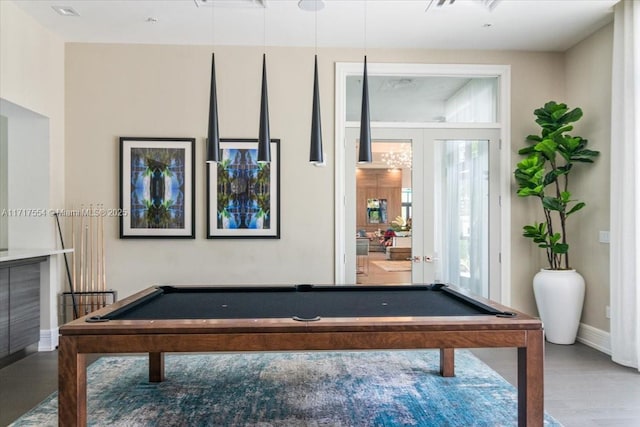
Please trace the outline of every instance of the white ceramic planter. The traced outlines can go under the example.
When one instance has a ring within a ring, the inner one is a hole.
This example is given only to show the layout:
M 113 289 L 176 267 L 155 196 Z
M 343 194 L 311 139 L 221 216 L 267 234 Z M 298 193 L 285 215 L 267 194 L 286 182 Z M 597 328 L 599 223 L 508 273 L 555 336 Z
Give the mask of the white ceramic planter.
M 549 270 L 543 269 L 534 276 L 533 283 L 535 298 L 540 316 L 544 325 L 546 339 L 551 343 L 560 344 L 573 344 L 576 338 L 581 316 L 584 301 L 585 285 L 583 277 L 574 270 Z

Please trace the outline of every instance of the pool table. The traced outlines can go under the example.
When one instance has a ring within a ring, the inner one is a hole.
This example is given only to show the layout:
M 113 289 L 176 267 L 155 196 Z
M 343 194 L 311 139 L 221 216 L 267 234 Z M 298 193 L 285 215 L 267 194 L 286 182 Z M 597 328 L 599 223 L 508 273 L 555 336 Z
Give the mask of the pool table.
M 543 329 L 540 320 L 449 286 L 436 284 L 430 285 L 356 286 L 219 286 L 195 287 L 159 286 L 148 288 L 109 306 L 60 327 L 59 352 L 59 426 L 86 426 L 86 353 L 149 353 L 149 381 L 158 382 L 164 380 L 164 352 L 175 352 L 410 349 L 440 348 L 440 373 L 444 376 L 454 376 L 454 348 L 513 347 L 518 348 L 518 425 L 523 426 L 543 426 Z

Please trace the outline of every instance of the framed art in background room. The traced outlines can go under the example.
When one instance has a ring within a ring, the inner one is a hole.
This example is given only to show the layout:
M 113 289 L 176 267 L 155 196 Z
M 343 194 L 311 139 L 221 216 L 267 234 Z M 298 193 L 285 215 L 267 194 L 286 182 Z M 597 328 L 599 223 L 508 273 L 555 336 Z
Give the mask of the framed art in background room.
M 280 238 L 279 192 L 280 176 L 279 164 L 280 156 L 278 139 L 271 139 L 270 145 L 271 153 L 271 163 L 257 163 L 258 142 L 254 139 L 221 139 L 220 144 L 221 162 L 207 164 L 207 238 Z
M 123 214 L 120 218 L 120 238 L 195 238 L 195 138 L 166 138 L 120 137 L 120 204 Z

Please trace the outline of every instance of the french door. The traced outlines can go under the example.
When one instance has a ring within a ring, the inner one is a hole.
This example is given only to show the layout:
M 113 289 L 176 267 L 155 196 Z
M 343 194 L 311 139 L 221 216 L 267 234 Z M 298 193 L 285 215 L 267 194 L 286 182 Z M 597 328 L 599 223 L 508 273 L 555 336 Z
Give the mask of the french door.
M 410 179 L 403 179 L 402 194 L 396 197 L 384 196 L 396 202 L 402 200 L 401 212 L 411 225 L 397 231 L 398 237 L 392 245 L 397 249 L 387 249 L 387 259 L 402 259 L 410 246 L 411 275 L 409 281 L 414 284 L 441 282 L 454 284 L 486 297 L 500 294 L 500 276 L 499 253 L 500 249 L 499 168 L 499 131 L 495 129 L 444 129 L 372 128 L 373 144 L 398 153 L 397 147 L 403 146 L 405 161 L 407 146 L 410 151 L 410 166 L 404 165 L 403 174 L 410 173 Z M 355 186 L 347 185 L 345 202 L 347 230 L 353 230 L 356 235 L 368 226 L 355 214 L 365 201 L 357 199 Z M 351 128 L 346 131 L 346 183 L 356 183 L 356 158 L 359 130 Z M 347 283 L 355 283 L 356 260 L 355 239 L 347 239 L 346 258 Z M 363 168 L 380 170 L 397 166 L 388 161 L 391 156 L 374 149 L 374 163 Z M 370 192 L 370 200 L 387 200 Z M 395 218 L 387 218 L 386 223 L 379 224 L 386 229 Z M 400 258 L 391 254 L 400 254 Z

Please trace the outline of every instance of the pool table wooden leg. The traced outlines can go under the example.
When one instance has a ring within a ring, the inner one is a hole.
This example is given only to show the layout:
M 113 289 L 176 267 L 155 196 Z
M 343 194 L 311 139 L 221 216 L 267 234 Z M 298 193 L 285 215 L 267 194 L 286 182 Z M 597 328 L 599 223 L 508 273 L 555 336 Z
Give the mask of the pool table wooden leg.
M 86 426 L 87 417 L 86 404 L 87 395 L 86 370 L 86 359 L 85 354 L 79 354 L 76 339 L 66 336 L 61 336 L 59 341 L 58 360 L 58 416 L 59 420 L 58 425 L 62 427 Z
M 544 368 L 543 370 L 544 349 L 543 330 L 532 330 L 527 332 L 526 347 L 518 348 L 518 423 L 519 427 L 538 427 L 543 425 L 544 409 Z
M 440 375 L 444 377 L 452 377 L 455 375 L 454 360 L 454 348 L 440 348 Z
M 160 382 L 164 381 L 165 377 L 164 372 L 164 352 L 149 352 L 149 382 Z

